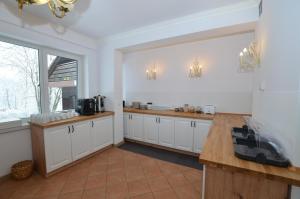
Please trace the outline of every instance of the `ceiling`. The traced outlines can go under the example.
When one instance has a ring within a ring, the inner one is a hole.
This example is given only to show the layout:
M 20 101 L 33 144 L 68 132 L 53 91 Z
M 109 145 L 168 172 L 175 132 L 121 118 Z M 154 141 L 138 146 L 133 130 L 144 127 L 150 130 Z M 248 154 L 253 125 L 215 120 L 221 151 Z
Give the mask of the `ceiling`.
M 60 24 L 71 29 L 94 38 L 98 38 L 122 32 L 163 21 L 203 11 L 241 2 L 246 0 L 146 0 L 78 0 L 74 10 L 63 19 L 57 19 L 53 16 L 51 14 L 46 5 L 42 6 L 26 6 L 23 12 L 28 12 L 36 16 L 44 18 L 49 21 Z M 2 0 L 7 6 L 14 7 L 17 9 L 17 2 L 14 0 Z

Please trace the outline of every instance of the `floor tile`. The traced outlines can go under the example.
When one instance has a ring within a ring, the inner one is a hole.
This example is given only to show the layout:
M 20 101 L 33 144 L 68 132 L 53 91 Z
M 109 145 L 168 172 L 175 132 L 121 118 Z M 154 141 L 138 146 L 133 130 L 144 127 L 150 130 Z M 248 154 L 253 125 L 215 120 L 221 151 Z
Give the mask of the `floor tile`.
M 107 198 L 110 199 L 122 199 L 129 198 L 127 183 L 125 182 L 123 182 L 121 183 L 108 186 L 107 187 Z
M 175 192 L 171 189 L 168 189 L 164 190 L 156 192 L 153 193 L 155 198 L 156 199 L 176 199 L 178 198 Z
M 126 181 L 125 172 L 123 171 L 115 171 L 117 172 L 108 173 L 107 176 L 107 185 L 111 185 L 121 183 Z
M 159 191 L 166 189 L 171 189 L 171 187 L 168 182 L 166 178 L 163 176 L 159 176 L 161 177 L 157 177 L 149 179 L 148 178 L 148 182 L 152 191 L 154 192 Z
M 38 197 L 43 198 L 49 196 L 58 196 L 62 189 L 64 185 L 64 183 L 45 183 L 47 184 L 43 184 L 39 190 L 35 195 L 35 197 L 40 198 Z
M 147 181 L 147 180 L 143 179 L 145 180 L 141 180 L 133 181 L 128 183 L 128 189 L 130 197 L 131 197 L 135 196 L 140 195 L 151 192 L 151 190 Z
M 88 177 L 85 185 L 85 189 L 89 189 L 98 188 L 105 187 L 106 185 L 106 177 L 107 177 L 104 173 L 103 175 L 99 175 L 91 176 Z
M 58 197 L 58 199 L 82 199 L 83 191 L 78 191 L 80 192 L 75 192 L 71 193 L 63 194 Z
M 154 197 L 153 193 L 147 193 L 145 194 L 132 197 L 130 198 L 133 199 L 154 199 Z
M 79 179 L 67 181 L 63 188 L 61 192 L 62 194 L 76 192 L 83 191 L 85 184 L 87 180 L 87 178 L 81 178 Z
M 174 189 L 179 186 L 181 186 L 188 185 L 189 183 L 188 181 L 183 174 L 179 173 L 175 174 L 172 174 L 166 177 L 169 183 L 172 187 Z
M 196 191 L 196 189 L 192 186 L 191 185 L 191 184 L 183 186 L 179 187 L 176 187 L 175 191 L 177 195 L 180 199 L 197 199 L 201 198 L 201 196 L 200 192 Z
M 83 194 L 83 199 L 105 199 L 106 197 L 106 188 L 95 188 L 97 189 L 93 189 L 85 190 Z

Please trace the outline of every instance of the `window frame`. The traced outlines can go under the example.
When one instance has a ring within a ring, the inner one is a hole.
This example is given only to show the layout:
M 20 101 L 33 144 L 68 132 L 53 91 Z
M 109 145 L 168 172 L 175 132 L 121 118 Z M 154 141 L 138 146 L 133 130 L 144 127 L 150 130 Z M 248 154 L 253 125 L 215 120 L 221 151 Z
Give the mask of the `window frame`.
M 12 44 L 30 48 L 38 50 L 39 75 L 40 87 L 40 98 L 41 113 L 39 114 L 45 113 L 49 113 L 50 111 L 49 103 L 48 82 L 48 77 L 47 56 L 48 54 L 65 57 L 68 58 L 76 60 L 78 65 L 77 72 L 78 72 L 77 87 L 77 98 L 79 98 L 83 97 L 85 92 L 84 81 L 84 68 L 83 56 L 69 52 L 40 45 L 20 40 L 7 37 L 0 35 L 0 41 Z M 0 128 L 0 134 L 2 130 L 6 130 Z M 27 122 L 21 126 L 27 125 Z M 12 128 L 15 128 L 20 126 L 16 126 Z

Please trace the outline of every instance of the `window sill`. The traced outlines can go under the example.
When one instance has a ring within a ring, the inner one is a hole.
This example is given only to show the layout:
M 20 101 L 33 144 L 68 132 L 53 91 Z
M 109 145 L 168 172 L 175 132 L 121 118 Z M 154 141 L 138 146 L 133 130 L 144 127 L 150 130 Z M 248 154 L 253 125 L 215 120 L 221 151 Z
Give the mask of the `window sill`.
M 16 131 L 26 130 L 30 128 L 30 125 L 27 123 L 23 124 L 23 125 L 10 128 L 6 128 L 0 129 L 0 134 L 13 133 L 18 132 Z

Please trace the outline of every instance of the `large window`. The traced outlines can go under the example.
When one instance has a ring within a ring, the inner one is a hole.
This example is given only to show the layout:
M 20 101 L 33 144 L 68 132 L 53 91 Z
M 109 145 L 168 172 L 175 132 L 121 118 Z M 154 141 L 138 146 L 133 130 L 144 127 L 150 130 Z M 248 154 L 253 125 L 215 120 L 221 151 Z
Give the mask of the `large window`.
M 78 96 L 78 71 L 80 60 L 79 56 L 42 47 L 4 39 L 0 38 L 0 125 L 12 121 L 26 120 L 32 114 L 47 112 L 52 112 L 75 109 L 76 103 Z

